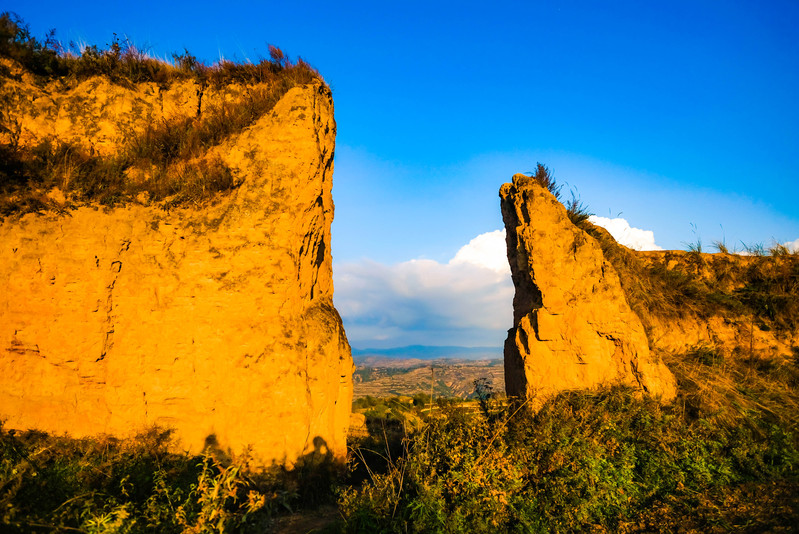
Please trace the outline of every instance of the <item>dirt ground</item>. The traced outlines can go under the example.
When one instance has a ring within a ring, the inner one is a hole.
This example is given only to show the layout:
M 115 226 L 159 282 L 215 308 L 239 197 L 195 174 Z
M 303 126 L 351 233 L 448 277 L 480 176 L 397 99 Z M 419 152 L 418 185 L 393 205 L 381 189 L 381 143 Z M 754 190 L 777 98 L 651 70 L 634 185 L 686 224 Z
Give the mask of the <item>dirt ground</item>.
M 319 534 L 327 532 L 333 532 L 332 528 L 339 516 L 336 506 L 332 505 L 326 505 L 318 508 L 312 511 L 304 511 L 282 517 L 277 520 L 269 531 L 274 534 L 307 534 L 312 533 Z

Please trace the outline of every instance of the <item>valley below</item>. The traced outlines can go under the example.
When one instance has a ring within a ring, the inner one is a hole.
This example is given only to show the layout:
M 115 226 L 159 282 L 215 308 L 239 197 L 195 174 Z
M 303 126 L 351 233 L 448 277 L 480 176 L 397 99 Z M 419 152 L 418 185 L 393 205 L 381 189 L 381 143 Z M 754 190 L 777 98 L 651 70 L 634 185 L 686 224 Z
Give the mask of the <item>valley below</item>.
M 433 392 L 433 397 L 462 398 L 473 397 L 476 381 L 485 381 L 495 393 L 504 393 L 504 367 L 502 359 L 488 360 L 477 360 L 441 359 L 430 361 L 422 361 L 415 359 L 380 359 L 374 358 L 361 363 L 356 360 L 356 370 L 353 375 L 354 391 L 353 398 L 398 396 L 402 396 Z

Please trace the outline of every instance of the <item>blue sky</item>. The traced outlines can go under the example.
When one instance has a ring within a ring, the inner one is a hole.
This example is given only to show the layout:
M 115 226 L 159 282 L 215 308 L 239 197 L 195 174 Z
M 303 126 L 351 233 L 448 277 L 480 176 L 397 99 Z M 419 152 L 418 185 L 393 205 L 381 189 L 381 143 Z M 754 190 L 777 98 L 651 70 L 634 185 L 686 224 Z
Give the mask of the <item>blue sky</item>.
M 657 246 L 680 249 L 701 239 L 706 249 L 713 240 L 725 239 L 729 246 L 799 240 L 799 39 L 799 3 L 791 0 L 750 1 L 590 2 L 553 0 L 540 2 L 178 2 L 5 2 L 2 8 L 18 12 L 38 36 L 55 27 L 61 40 L 104 45 L 118 32 L 163 58 L 184 48 L 211 63 L 221 57 L 244 60 L 267 54 L 267 43 L 277 44 L 292 57 L 302 56 L 319 70 L 333 89 L 338 127 L 334 196 L 337 206 L 333 245 L 338 305 L 354 345 L 451 344 L 499 346 L 510 323 L 509 300 L 504 327 L 486 315 L 491 276 L 473 278 L 473 296 L 462 273 L 441 274 L 441 287 L 425 292 L 425 281 L 438 266 L 445 266 L 475 237 L 502 228 L 496 191 L 515 172 L 531 171 L 538 160 L 550 166 L 559 180 L 574 188 L 597 215 L 624 219 L 633 227 L 652 231 Z M 433 263 L 414 264 L 407 286 L 385 289 L 387 280 L 420 259 Z M 507 299 L 507 281 L 501 281 L 493 294 Z M 460 303 L 449 310 L 435 307 L 442 299 Z M 459 289 L 447 286 L 447 277 L 464 283 Z M 405 310 L 399 318 L 385 310 Z M 362 286 L 371 277 L 376 287 Z

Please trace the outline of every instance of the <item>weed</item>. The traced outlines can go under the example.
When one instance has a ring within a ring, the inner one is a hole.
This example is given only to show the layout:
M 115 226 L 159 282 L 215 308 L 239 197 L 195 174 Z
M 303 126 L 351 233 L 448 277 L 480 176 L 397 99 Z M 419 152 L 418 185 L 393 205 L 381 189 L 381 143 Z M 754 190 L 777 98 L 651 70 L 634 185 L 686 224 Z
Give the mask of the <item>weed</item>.
M 703 365 L 711 367 L 717 367 L 724 363 L 724 357 L 716 348 L 708 345 L 700 345 L 694 347 L 686 353 L 686 360 L 694 361 Z
M 799 323 L 799 301 L 793 296 L 799 293 L 799 256 L 791 253 L 766 254 L 762 246 L 746 247 L 751 253 L 751 259 L 733 258 L 712 258 L 700 252 L 701 242 L 697 242 L 687 254 L 669 254 L 657 257 L 638 255 L 617 244 L 607 231 L 586 222 L 580 226 L 596 239 L 602 248 L 604 256 L 614 267 L 620 276 L 622 287 L 632 308 L 647 326 L 650 317 L 671 318 L 690 316 L 704 318 L 716 315 L 732 317 L 755 317 L 760 327 L 792 332 Z
M 584 204 L 574 190 L 570 190 L 571 198 L 566 203 L 567 214 L 571 222 L 576 225 L 582 227 L 584 222 L 588 221 L 589 217 L 593 215 L 589 210 L 588 206 Z
M 555 177 L 547 166 L 539 162 L 536 165 L 536 170 L 527 174 L 536 180 L 559 200 L 561 199 L 561 193 L 562 185 L 557 184 Z
M 689 252 L 697 254 L 702 254 L 703 250 L 703 246 L 702 243 L 701 238 L 697 238 L 696 242 L 686 243 L 686 248 Z
M 741 242 L 744 251 L 747 255 L 759 257 L 767 256 L 767 251 L 763 243 L 757 243 L 749 245 L 743 242 Z
M 39 41 L 31 35 L 29 27 L 17 14 L 5 12 L 0 15 L 0 56 L 8 57 L 20 63 L 33 73 L 41 75 L 53 75 L 61 72 L 61 63 L 59 59 L 59 48 L 55 36 L 55 31 L 51 30 L 47 35 L 44 42 Z
M 717 240 L 712 243 L 712 244 L 717 250 L 720 253 L 727 254 L 731 253 L 730 252 L 726 244 L 723 240 Z
M 155 428 L 131 440 L 117 440 L 113 438 L 73 439 L 31 431 L 19 433 L 3 429 L 0 424 L 0 524 L 4 525 L 3 532 L 33 532 L 42 528 L 62 532 L 157 532 L 161 533 L 264 532 L 276 515 L 304 506 L 313 506 L 322 501 L 318 492 L 332 499 L 331 486 L 340 472 L 330 458 L 306 458 L 292 471 L 279 468 L 263 471 L 251 471 L 246 456 L 235 463 L 225 462 L 209 453 L 199 456 L 172 453 L 170 432 Z

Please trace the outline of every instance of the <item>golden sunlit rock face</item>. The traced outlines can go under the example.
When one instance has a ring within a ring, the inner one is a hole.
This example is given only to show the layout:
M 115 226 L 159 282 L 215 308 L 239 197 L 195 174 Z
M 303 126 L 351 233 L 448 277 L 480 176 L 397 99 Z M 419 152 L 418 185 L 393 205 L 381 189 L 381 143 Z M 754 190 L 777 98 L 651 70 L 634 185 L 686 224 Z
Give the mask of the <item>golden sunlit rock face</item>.
M 217 86 L 204 86 L 191 79 L 176 79 L 165 86 L 154 83 L 122 84 L 113 82 L 104 76 L 94 76 L 78 82 L 67 82 L 59 80 L 40 80 L 15 63 L 0 57 L 0 68 L 8 71 L 10 75 L 2 77 L 3 86 L 0 90 L 3 111 L 7 112 L 5 119 L 10 125 L 9 131 L 0 131 L 0 142 L 24 145 L 34 145 L 46 140 L 61 143 L 74 143 L 90 149 L 92 154 L 111 155 L 149 128 L 164 122 L 200 115 L 223 103 L 233 104 L 247 98 L 255 91 L 262 88 L 257 85 L 230 82 Z
M 641 310 L 639 314 L 648 332 L 652 346 L 673 353 L 683 353 L 697 346 L 713 347 L 725 355 L 745 357 L 793 358 L 793 348 L 799 346 L 799 331 L 790 312 L 779 313 L 775 315 L 785 315 L 789 324 L 778 325 L 768 318 L 769 304 L 767 299 L 763 306 L 764 314 L 755 314 L 750 310 L 723 310 L 703 309 L 700 303 L 688 301 L 679 316 Z M 771 283 L 769 299 L 779 300 L 784 289 L 774 282 L 787 279 L 799 271 L 796 258 L 789 255 L 751 256 L 723 253 L 712 254 L 681 251 L 634 252 L 636 260 L 647 269 L 659 269 L 664 272 L 686 273 L 698 282 L 723 294 L 742 295 L 751 290 L 753 281 L 763 280 L 766 287 Z
M 661 353 L 684 354 L 699 350 L 711 350 L 726 358 L 776 358 L 776 362 L 793 359 L 799 342 L 795 292 L 799 258 L 776 249 L 774 253 L 758 253 L 747 255 L 723 252 L 713 254 L 679 250 L 635 251 L 621 245 L 604 229 L 586 222 L 582 225 L 600 245 L 606 257 L 617 269 L 628 301 L 644 326 L 651 348 Z
M 608 384 L 626 384 L 648 394 L 668 399 L 676 395 L 675 381 L 670 371 L 650 352 L 646 334 L 640 320 L 627 303 L 616 271 L 605 259 L 598 243 L 569 220 L 565 207 L 534 178 L 518 173 L 512 183 L 504 184 L 500 190 L 502 212 L 507 232 L 508 256 L 516 292 L 514 298 L 514 324 L 505 343 L 505 372 L 507 393 L 527 400 L 533 407 L 540 406 L 546 399 L 563 390 L 590 388 Z
M 103 433 L 126 437 L 156 425 L 172 429 L 181 447 L 196 453 L 209 444 L 236 455 L 249 448 L 257 465 L 290 464 L 310 452 L 344 457 L 352 394 L 352 358 L 341 320 L 334 307 L 330 231 L 333 214 L 331 187 L 336 126 L 330 89 L 318 84 L 290 89 L 271 112 L 209 151 L 229 166 L 242 184 L 209 205 L 169 209 L 137 202 L 112 209 L 90 205 L 63 213 L 30 214 L 0 224 L 0 414 L 8 428 L 33 428 L 79 436 Z M 23 136 L 84 135 L 100 152 L 107 153 L 124 138 L 124 129 L 143 130 L 143 122 L 178 113 L 195 114 L 198 101 L 191 87 L 178 85 L 172 94 L 160 94 L 155 87 L 122 88 L 91 80 L 72 90 L 75 109 L 49 108 L 52 100 L 72 101 L 61 94 L 42 100 L 40 113 L 23 124 Z M 81 131 L 80 123 L 100 125 L 100 129 Z M 205 101 L 212 105 L 214 96 L 205 94 Z

